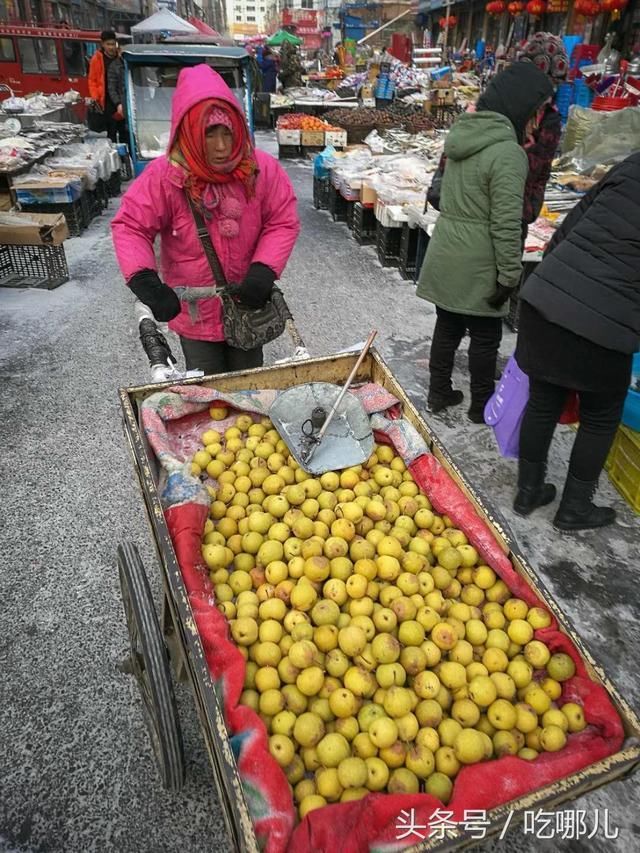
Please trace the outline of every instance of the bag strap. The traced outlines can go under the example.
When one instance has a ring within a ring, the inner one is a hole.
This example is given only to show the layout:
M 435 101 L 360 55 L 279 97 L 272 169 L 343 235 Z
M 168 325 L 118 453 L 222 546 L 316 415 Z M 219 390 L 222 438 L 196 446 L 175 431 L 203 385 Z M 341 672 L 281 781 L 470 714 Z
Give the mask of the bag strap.
M 188 194 L 185 195 L 195 222 L 197 234 L 202 246 L 208 262 L 213 273 L 216 285 L 220 288 L 226 288 L 228 283 L 218 256 L 207 228 L 204 218 Z

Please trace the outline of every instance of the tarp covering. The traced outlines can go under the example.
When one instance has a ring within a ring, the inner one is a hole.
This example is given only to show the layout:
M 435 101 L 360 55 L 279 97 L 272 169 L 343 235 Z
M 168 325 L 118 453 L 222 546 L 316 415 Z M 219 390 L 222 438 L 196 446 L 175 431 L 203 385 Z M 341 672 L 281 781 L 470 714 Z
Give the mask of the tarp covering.
M 228 622 L 215 606 L 212 585 L 201 555 L 201 540 L 210 500 L 202 483 L 190 474 L 189 456 L 200 446 L 199 437 L 205 429 L 226 430 L 240 411 L 233 412 L 226 421 L 212 421 L 208 406 L 227 404 L 259 416 L 265 414 L 278 391 L 249 391 L 228 395 L 200 386 L 177 386 L 149 397 L 142 405 L 142 424 L 150 444 L 164 468 L 160 486 L 167 521 L 214 683 L 224 696 L 225 716 L 245 793 L 261 849 L 269 853 L 318 853 L 336 850 L 346 853 L 400 850 L 416 842 L 416 835 L 398 838 L 398 820 L 402 811 L 414 810 L 424 823 L 443 803 L 428 794 L 405 795 L 371 793 L 359 801 L 329 805 L 311 812 L 295 826 L 295 812 L 286 776 L 269 753 L 267 731 L 256 712 L 238 703 L 244 684 L 245 660 L 229 637 Z M 623 725 L 604 688 L 591 680 L 572 641 L 559 630 L 553 615 L 550 627 L 535 631 L 535 637 L 546 643 L 552 652 L 565 651 L 575 662 L 577 674 L 563 685 L 562 702 L 576 701 L 583 706 L 588 726 L 584 731 L 569 736 L 566 747 L 557 753 L 543 753 L 532 762 L 511 755 L 463 768 L 455 780 L 452 798 L 445 810 L 452 820 L 462 821 L 465 809 L 488 810 L 560 779 L 618 751 L 623 741 Z M 515 594 L 533 606 L 544 606 L 518 574 L 474 506 L 431 453 L 413 427 L 400 417 L 398 401 L 379 386 L 369 385 L 354 390 L 371 416 L 376 441 L 392 444 L 406 462 L 416 482 L 439 513 L 446 513 Z
M 156 34 L 164 32 L 181 33 L 199 33 L 198 29 L 190 23 L 169 10 L 163 9 L 153 14 L 149 17 L 130 28 L 133 35 Z

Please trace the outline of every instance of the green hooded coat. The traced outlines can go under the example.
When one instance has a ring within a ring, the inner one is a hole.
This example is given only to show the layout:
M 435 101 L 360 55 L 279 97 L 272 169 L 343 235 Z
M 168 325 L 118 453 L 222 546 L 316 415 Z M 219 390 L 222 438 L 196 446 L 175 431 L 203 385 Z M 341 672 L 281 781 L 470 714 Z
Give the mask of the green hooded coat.
M 521 220 L 524 188 L 528 171 L 528 157 L 517 141 L 523 137 L 526 123 L 553 91 L 545 75 L 529 63 L 515 63 L 525 68 L 524 72 L 513 66 L 495 79 L 496 85 L 479 100 L 478 112 L 461 115 L 448 134 L 444 149 L 447 161 L 442 182 L 439 217 L 420 273 L 417 295 L 450 312 L 481 316 L 506 316 L 508 303 L 499 308 L 492 308 L 487 301 L 496 291 L 496 283 L 512 288 L 518 285 L 521 276 L 522 236 Z

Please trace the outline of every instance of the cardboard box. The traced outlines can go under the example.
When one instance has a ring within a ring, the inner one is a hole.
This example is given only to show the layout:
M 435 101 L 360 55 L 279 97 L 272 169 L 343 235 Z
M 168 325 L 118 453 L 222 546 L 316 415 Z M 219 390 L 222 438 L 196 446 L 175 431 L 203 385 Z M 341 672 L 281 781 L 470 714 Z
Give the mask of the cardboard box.
M 277 141 L 279 145 L 295 146 L 301 144 L 301 130 L 277 130 Z
M 38 204 L 49 204 L 70 203 L 80 198 L 83 188 L 81 179 L 70 181 L 63 179 L 58 180 L 49 179 L 46 183 L 35 179 L 27 182 L 22 182 L 15 186 L 17 201 L 21 204 L 29 205 Z
M 325 143 L 325 131 L 301 131 L 301 143 L 303 147 L 323 147 Z
M 345 148 L 347 145 L 347 131 L 342 130 L 338 131 L 327 131 L 325 134 L 325 141 L 326 145 L 330 145 L 336 148 Z
M 6 192 L 2 192 L 0 195 L 0 212 L 5 212 L 11 210 L 13 205 L 10 193 Z
M 368 206 L 372 206 L 376 204 L 377 199 L 377 195 L 376 191 L 365 183 L 362 183 L 361 187 L 360 198 L 361 204 Z
M 70 236 L 65 217 L 62 213 L 52 214 L 31 214 L 23 212 L 8 214 L 0 217 L 0 245 L 46 245 L 57 246 Z

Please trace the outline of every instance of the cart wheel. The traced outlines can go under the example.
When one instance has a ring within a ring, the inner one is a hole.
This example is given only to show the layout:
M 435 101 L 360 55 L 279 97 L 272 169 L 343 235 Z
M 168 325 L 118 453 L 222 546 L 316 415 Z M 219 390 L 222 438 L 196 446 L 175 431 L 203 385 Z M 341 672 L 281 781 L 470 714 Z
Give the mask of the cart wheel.
M 183 742 L 170 672 L 169 662 L 145 570 L 137 549 L 132 543 L 126 543 L 118 547 L 117 556 L 122 597 L 130 640 L 130 655 L 127 669 L 135 676 L 142 699 L 144 719 L 148 729 L 157 764 L 164 788 L 176 792 L 182 790 L 185 774 Z

